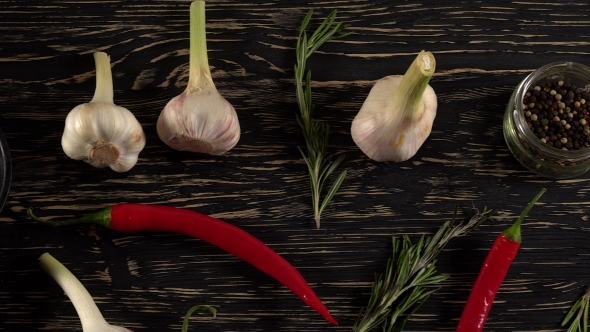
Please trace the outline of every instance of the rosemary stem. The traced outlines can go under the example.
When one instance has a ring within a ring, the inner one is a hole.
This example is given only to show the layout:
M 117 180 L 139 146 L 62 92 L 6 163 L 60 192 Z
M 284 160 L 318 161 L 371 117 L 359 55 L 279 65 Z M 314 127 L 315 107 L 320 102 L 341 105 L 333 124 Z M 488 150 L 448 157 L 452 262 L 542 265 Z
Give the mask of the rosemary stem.
M 323 199 L 321 197 L 322 189 L 327 178 L 342 161 L 341 157 L 329 164 L 325 155 L 327 149 L 329 134 L 329 126 L 312 118 L 313 108 L 311 93 L 311 71 L 306 69 L 307 60 L 321 45 L 330 40 L 341 38 L 349 34 L 340 32 L 348 26 L 334 23 L 337 11 L 335 10 L 327 17 L 311 36 L 307 35 L 306 28 L 310 21 L 313 11 L 309 10 L 302 23 L 296 47 L 296 54 L 297 62 L 294 66 L 296 86 L 296 97 L 299 109 L 297 120 L 305 138 L 307 151 L 300 150 L 305 161 L 309 172 L 313 209 L 316 226 L 319 230 L 321 215 L 324 209 L 331 200 L 343 181 L 347 171 L 342 172 L 333 183 Z
M 417 242 L 412 243 L 408 236 L 404 236 L 400 239 L 393 238 L 393 255 L 387 264 L 385 273 L 374 283 L 368 306 L 361 313 L 353 327 L 352 332 L 366 332 L 384 323 L 383 331 L 387 332 L 402 331 L 406 322 L 414 311 L 418 309 L 437 288 L 431 288 L 448 278 L 443 275 L 439 275 L 435 266 L 437 256 L 452 238 L 464 235 L 476 228 L 490 216 L 492 210 L 484 209 L 483 213 L 478 213 L 465 223 L 454 225 L 449 221 L 443 224 L 433 236 L 429 237 L 422 236 Z

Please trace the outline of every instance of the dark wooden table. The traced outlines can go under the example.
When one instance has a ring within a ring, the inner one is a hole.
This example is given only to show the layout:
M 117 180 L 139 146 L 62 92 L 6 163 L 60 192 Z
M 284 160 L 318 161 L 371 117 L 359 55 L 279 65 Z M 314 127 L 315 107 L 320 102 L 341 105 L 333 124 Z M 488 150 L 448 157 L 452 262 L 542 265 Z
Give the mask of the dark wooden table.
M 545 186 L 548 190 L 523 224 L 523 245 L 497 296 L 485 331 L 564 331 L 559 325 L 570 305 L 581 295 L 589 283 L 589 175 L 558 181 L 538 177 L 522 167 L 506 148 L 502 132 L 502 116 L 511 91 L 528 73 L 549 62 L 568 60 L 590 65 L 590 4 L 584 2 L 526 1 L 329 1 L 208 1 L 207 8 L 209 59 L 217 89 L 236 107 L 242 128 L 241 142 L 227 154 L 217 157 L 173 151 L 158 139 L 154 124 L 167 101 L 182 92 L 187 83 L 189 1 L 0 1 L 0 126 L 11 148 L 13 173 L 10 195 L 0 217 L 0 331 L 81 331 L 81 326 L 73 306 L 56 283 L 38 267 L 38 256 L 47 251 L 67 266 L 87 286 L 108 321 L 138 331 L 179 331 L 185 312 L 195 304 L 210 304 L 219 310 L 214 321 L 207 312 L 197 312 L 191 321 L 193 331 L 349 331 L 361 308 L 367 304 L 373 278 L 384 271 L 393 236 L 431 234 L 459 208 L 459 218 L 468 219 L 473 213 L 472 207 L 498 209 L 497 218 L 466 237 L 453 239 L 439 257 L 438 270 L 449 277 L 442 287 L 412 318 L 405 331 L 453 331 L 478 270 L 496 235 L 511 224 L 534 195 Z M 122 202 L 170 205 L 198 211 L 227 221 L 257 236 L 298 268 L 341 325 L 331 326 L 278 282 L 240 260 L 200 240 L 169 233 L 125 234 L 87 225 L 58 228 L 37 224 L 26 216 L 26 207 L 34 207 L 40 216 L 52 218 L 72 217 Z M 414 158 L 402 163 L 373 162 L 358 149 L 350 137 L 350 125 L 375 80 L 387 75 L 402 74 L 420 49 L 435 53 L 438 71 L 430 82 L 438 95 L 439 109 L 431 136 Z M 348 177 L 324 215 L 320 231 L 314 227 L 306 166 L 297 148 L 305 144 L 294 117 L 297 111 L 294 88 L 295 43 L 301 21 L 310 7 L 315 9 L 313 28 L 334 9 L 339 9 L 338 20 L 351 24 L 352 36 L 326 44 L 310 59 L 316 118 L 331 124 L 329 155 L 344 155 Z M 148 140 L 137 165 L 130 172 L 118 173 L 67 158 L 60 146 L 66 114 L 75 106 L 91 100 L 95 86 L 92 52 L 106 51 L 112 58 L 116 103 L 131 110 L 142 124 Z

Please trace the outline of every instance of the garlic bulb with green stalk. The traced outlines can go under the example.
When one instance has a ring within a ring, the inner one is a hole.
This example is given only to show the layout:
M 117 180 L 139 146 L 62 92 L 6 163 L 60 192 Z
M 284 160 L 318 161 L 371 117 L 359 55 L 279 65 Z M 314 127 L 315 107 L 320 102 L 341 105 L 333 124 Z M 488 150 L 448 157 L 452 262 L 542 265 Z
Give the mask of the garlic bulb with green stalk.
M 109 56 L 103 52 L 95 52 L 94 56 L 96 68 L 96 85 L 94 97 L 89 103 L 81 104 L 72 109 L 67 116 L 61 142 L 63 150 L 71 159 L 82 160 L 97 168 L 109 167 L 115 171 L 122 172 L 130 170 L 137 162 L 139 154 L 145 146 L 146 139 L 142 127 L 133 114 L 125 108 L 115 105 L 113 99 L 114 94 L 110 61 Z
M 161 140 L 173 149 L 215 155 L 220 155 L 232 149 L 237 143 L 240 137 L 240 126 L 235 108 L 217 91 L 212 79 L 207 56 L 207 51 L 205 21 L 205 1 L 194 1 L 190 7 L 190 47 L 189 80 L 185 91 L 168 102 L 158 118 L 157 125 L 157 133 Z
M 376 161 L 404 161 L 413 157 L 425 141 L 431 132 L 437 109 L 437 98 L 435 92 L 428 83 L 435 70 L 435 59 L 431 52 L 421 51 L 403 76 L 387 76 L 376 82 L 352 123 L 351 134 L 354 141 L 361 150 L 370 158 Z
M 79 280 L 62 264 L 56 259 L 48 253 L 45 253 L 40 256 L 39 261 L 40 267 L 54 279 L 60 286 L 71 301 L 75 308 L 79 316 L 82 326 L 83 332 L 122 332 L 127 331 L 131 332 L 131 330 L 118 326 L 111 325 L 107 323 L 91 296 Z

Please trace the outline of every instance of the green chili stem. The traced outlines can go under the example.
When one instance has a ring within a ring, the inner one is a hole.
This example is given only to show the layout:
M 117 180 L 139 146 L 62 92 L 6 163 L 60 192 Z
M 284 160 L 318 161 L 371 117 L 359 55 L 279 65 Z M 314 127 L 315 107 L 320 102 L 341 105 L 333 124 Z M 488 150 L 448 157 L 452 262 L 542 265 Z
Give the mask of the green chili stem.
M 112 75 L 111 67 L 110 58 L 106 53 L 102 52 L 97 52 L 93 54 L 95 60 L 96 74 L 96 83 L 95 92 L 91 103 L 100 103 L 98 102 L 114 104 L 114 97 Z
M 541 196 L 546 192 L 546 188 L 543 188 L 533 199 L 526 207 L 521 214 L 518 220 L 511 226 L 507 229 L 502 232 L 502 234 L 512 241 L 515 242 L 521 243 L 522 239 L 521 234 L 521 224 L 532 208 Z
M 85 223 L 92 224 L 96 224 L 101 225 L 108 228 L 111 228 L 110 224 L 111 220 L 111 207 L 109 207 L 99 211 L 83 216 L 79 218 L 75 218 L 62 221 L 53 221 L 41 219 L 34 215 L 31 208 L 27 208 L 27 213 L 30 218 L 38 222 L 53 226 L 60 226 Z
M 189 93 L 201 90 L 207 87 L 214 87 L 209 66 L 208 59 L 206 37 L 206 27 L 205 2 L 201 0 L 193 2 L 190 7 L 190 51 L 189 74 L 189 79 L 187 89 Z

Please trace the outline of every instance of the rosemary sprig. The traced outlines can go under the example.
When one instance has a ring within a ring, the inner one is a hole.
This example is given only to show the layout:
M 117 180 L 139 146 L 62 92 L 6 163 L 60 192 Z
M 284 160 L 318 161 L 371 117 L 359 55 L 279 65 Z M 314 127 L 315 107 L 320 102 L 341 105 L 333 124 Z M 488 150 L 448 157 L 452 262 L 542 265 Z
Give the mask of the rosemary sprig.
M 568 332 L 588 332 L 588 313 L 590 301 L 590 288 L 588 288 L 586 292 L 582 297 L 577 300 L 569 311 L 566 316 L 562 322 L 561 326 L 565 326 L 571 319 L 571 322 L 567 331 Z
M 328 41 L 344 37 L 350 34 L 341 32 L 349 26 L 341 23 L 335 24 L 336 10 L 332 11 L 309 38 L 306 29 L 314 10 L 310 9 L 304 19 L 300 29 L 296 47 L 297 61 L 295 65 L 296 96 L 300 112 L 297 116 L 297 122 L 302 130 L 306 142 L 307 154 L 300 147 L 299 149 L 306 163 L 309 172 L 313 207 L 316 227 L 320 229 L 320 218 L 323 211 L 330 202 L 341 185 L 346 175 L 346 170 L 340 173 L 326 194 L 322 201 L 320 195 L 326 180 L 344 160 L 343 154 L 331 163 L 327 161 L 326 156 L 329 134 L 329 125 L 324 122 L 320 122 L 312 118 L 314 107 L 311 92 L 311 71 L 306 69 L 306 61 L 321 45 Z
M 482 213 L 478 213 L 467 222 L 454 225 L 457 211 L 455 210 L 452 220 L 444 223 L 435 234 L 430 237 L 421 236 L 416 243 L 412 243 L 409 237 L 405 234 L 399 241 L 393 236 L 393 255 L 388 261 L 385 274 L 381 275 L 373 285 L 368 305 L 360 314 L 353 327 L 353 332 L 362 332 L 367 331 L 383 323 L 383 332 L 401 332 L 410 316 L 438 289 L 434 286 L 445 280 L 447 276 L 437 274 L 436 266 L 437 256 L 452 238 L 464 235 L 477 227 L 490 217 L 492 210 L 485 208 Z

